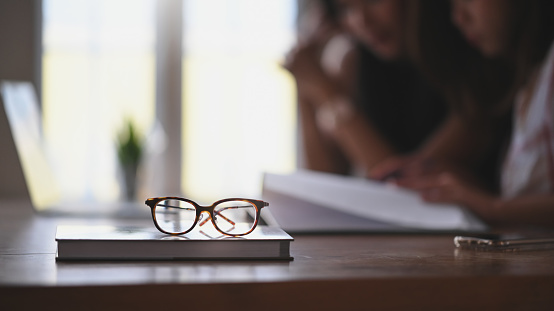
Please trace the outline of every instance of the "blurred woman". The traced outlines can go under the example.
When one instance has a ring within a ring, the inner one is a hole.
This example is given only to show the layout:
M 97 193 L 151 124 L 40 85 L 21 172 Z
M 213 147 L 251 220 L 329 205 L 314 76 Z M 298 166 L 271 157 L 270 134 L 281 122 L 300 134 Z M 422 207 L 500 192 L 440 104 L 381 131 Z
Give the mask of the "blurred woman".
M 409 0 L 336 0 L 321 2 L 317 31 L 311 31 L 289 55 L 286 66 L 294 76 L 298 87 L 299 105 L 306 167 L 310 169 L 343 174 L 355 172 L 365 175 L 379 163 L 392 157 L 411 154 L 422 146 L 443 122 L 446 109 L 445 101 L 428 84 L 409 60 L 407 50 L 407 25 L 406 21 Z
M 502 169 L 500 196 L 485 190 L 453 171 L 401 179 L 398 184 L 420 191 L 424 199 L 434 202 L 451 202 L 466 206 L 490 223 L 540 225 L 554 226 L 554 25 L 554 2 L 547 0 L 452 0 L 451 17 L 453 22 L 470 45 L 483 56 L 484 61 L 493 61 L 507 69 L 512 78 L 507 80 L 509 86 L 505 101 L 495 101 L 486 111 L 508 111 L 513 107 L 513 131 Z M 470 98 L 480 91 L 486 93 L 487 88 L 494 90 L 494 81 L 479 87 L 460 71 L 457 79 L 451 79 L 444 85 L 451 90 L 462 90 L 457 93 L 461 98 Z M 469 110 L 483 113 L 483 107 L 476 106 L 476 100 L 459 104 Z M 446 62 L 459 61 L 456 53 L 441 53 Z M 446 74 L 437 67 L 430 69 L 437 78 Z M 477 68 L 480 63 L 473 62 L 465 65 Z

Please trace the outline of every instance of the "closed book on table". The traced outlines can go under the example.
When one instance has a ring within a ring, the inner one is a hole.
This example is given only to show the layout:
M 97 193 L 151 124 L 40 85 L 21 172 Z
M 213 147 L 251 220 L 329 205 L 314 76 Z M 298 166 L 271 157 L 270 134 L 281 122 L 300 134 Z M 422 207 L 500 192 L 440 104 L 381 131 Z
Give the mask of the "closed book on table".
M 214 229 L 206 228 L 196 228 L 187 234 L 175 236 L 165 234 L 158 231 L 153 227 L 84 226 L 75 226 L 61 225 L 57 227 L 56 240 L 58 245 L 57 260 L 196 260 L 209 259 L 213 260 L 246 259 L 291 260 L 290 251 L 290 243 L 294 239 L 279 227 L 259 226 L 250 234 L 240 237 L 234 237 L 223 235 Z

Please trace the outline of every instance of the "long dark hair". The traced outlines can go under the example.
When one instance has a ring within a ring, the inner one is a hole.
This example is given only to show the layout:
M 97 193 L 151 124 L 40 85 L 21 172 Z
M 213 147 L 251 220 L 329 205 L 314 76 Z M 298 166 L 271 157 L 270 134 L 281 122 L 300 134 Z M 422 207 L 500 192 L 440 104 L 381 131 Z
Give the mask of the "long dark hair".
M 450 1 L 438 1 L 420 0 L 411 2 L 409 21 L 411 26 L 408 41 L 409 54 L 434 85 L 444 93 L 453 110 L 469 118 L 476 118 L 495 113 L 496 104 L 505 98 L 506 93 L 513 81 L 513 72 L 511 68 L 500 62 L 485 59 L 479 52 L 468 44 L 460 32 L 450 20 Z
M 542 62 L 554 37 L 554 0 L 509 0 L 514 12 L 514 22 L 511 30 L 509 51 L 514 51 L 500 59 L 487 59 L 467 43 L 461 33 L 451 22 L 449 1 L 418 0 L 411 2 L 409 49 L 411 56 L 438 88 L 442 90 L 454 109 L 469 117 L 483 117 L 504 118 L 511 109 L 515 95 L 520 88 L 527 83 L 531 74 Z
M 538 68 L 545 58 L 554 39 L 554 1 L 548 0 L 529 0 L 523 1 L 511 0 L 511 4 L 515 13 L 515 20 L 511 40 L 511 45 L 510 50 L 514 51 L 510 58 L 513 60 L 515 73 L 514 88 L 518 89 L 529 82 L 528 80 Z

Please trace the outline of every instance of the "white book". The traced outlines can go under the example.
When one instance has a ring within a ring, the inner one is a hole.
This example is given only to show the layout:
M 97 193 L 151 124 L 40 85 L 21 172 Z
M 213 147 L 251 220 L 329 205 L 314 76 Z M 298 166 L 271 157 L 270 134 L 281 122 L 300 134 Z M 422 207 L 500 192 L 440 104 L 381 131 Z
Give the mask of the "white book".
M 457 205 L 428 203 L 423 201 L 417 193 L 388 184 L 357 177 L 353 177 L 309 171 L 299 171 L 290 175 L 265 174 L 262 197 L 272 205 L 264 219 L 273 225 L 277 225 L 290 232 L 322 232 L 353 231 L 398 232 L 485 232 L 488 226 L 468 210 Z
M 153 225 L 142 227 L 92 226 L 79 226 L 61 225 L 57 227 L 56 240 L 58 245 L 57 254 L 57 260 L 203 260 L 254 259 L 291 260 L 290 251 L 290 243 L 294 239 L 280 228 L 259 225 L 251 234 L 240 237 L 232 237 L 223 235 L 214 229 L 210 229 L 208 225 L 198 228 L 184 235 L 170 235 L 159 232 Z

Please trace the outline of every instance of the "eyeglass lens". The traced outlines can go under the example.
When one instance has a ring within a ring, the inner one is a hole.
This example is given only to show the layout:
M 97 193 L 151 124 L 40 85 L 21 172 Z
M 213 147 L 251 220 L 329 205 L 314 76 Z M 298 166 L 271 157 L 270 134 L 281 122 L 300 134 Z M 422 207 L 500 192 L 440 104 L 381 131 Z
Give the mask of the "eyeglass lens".
M 235 200 L 231 201 L 226 201 L 214 206 L 213 219 L 218 229 L 224 233 L 233 234 L 243 234 L 249 232 L 254 226 L 256 222 L 256 206 L 247 201 Z M 182 200 L 169 199 L 160 201 L 156 206 L 155 211 L 156 222 L 161 229 L 170 233 L 181 233 L 187 231 L 194 225 L 196 214 L 196 209 L 194 205 Z M 206 225 L 205 221 L 200 220 L 197 225 Z
M 190 229 L 194 224 L 196 216 L 196 210 L 195 206 L 185 201 L 169 199 L 160 201 L 156 206 L 155 213 L 156 222 L 161 229 L 167 232 L 174 233 L 181 233 Z
M 238 234 L 243 234 L 250 231 L 253 227 L 255 223 L 256 212 L 256 208 L 252 203 L 245 201 L 228 201 L 219 204 L 214 207 L 214 220 L 218 228 L 225 233 Z

